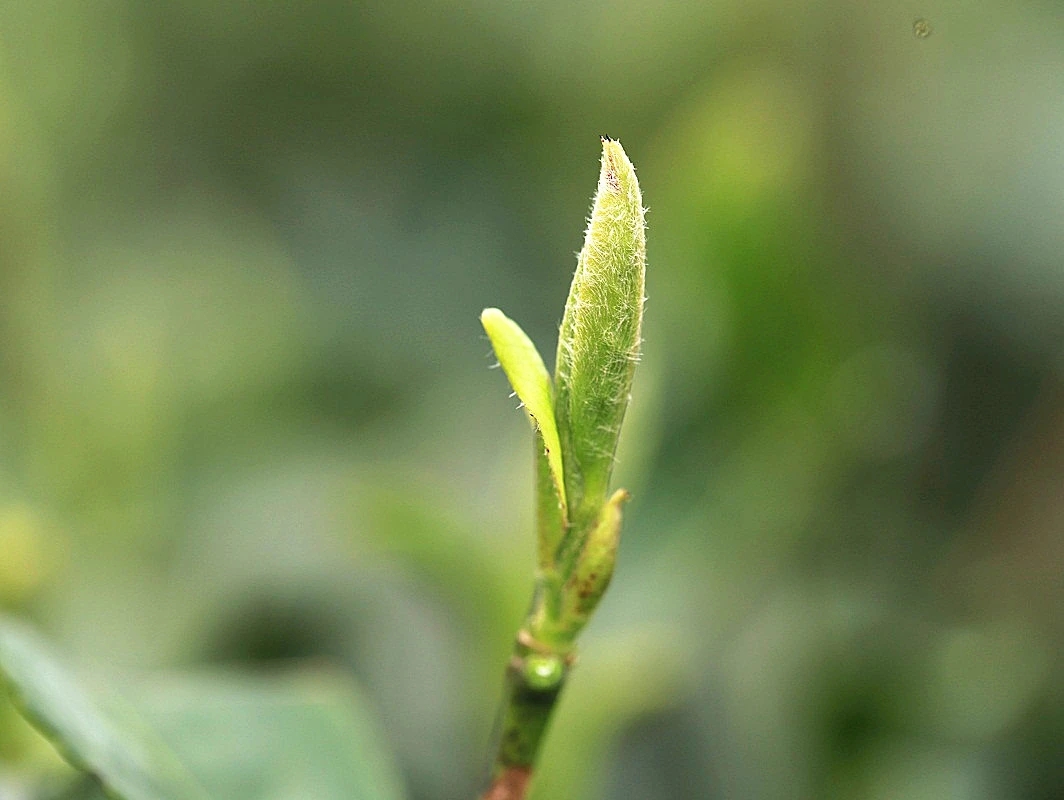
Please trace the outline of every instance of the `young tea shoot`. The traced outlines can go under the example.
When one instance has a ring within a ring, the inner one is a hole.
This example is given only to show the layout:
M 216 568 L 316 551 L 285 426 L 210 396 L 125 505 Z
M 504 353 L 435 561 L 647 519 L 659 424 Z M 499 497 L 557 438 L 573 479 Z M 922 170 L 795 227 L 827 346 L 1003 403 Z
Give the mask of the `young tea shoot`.
M 521 328 L 498 309 L 487 308 L 480 317 L 501 366 L 533 425 L 535 444 L 537 562 L 532 606 L 518 634 L 506 674 L 506 685 L 490 784 L 482 800 L 520 800 L 525 797 L 545 730 L 573 662 L 576 638 L 588 622 L 613 576 L 627 491 L 608 492 L 616 450 L 640 350 L 645 278 L 645 213 L 635 171 L 619 142 L 603 137 L 599 182 L 560 328 L 553 380 L 536 348 Z

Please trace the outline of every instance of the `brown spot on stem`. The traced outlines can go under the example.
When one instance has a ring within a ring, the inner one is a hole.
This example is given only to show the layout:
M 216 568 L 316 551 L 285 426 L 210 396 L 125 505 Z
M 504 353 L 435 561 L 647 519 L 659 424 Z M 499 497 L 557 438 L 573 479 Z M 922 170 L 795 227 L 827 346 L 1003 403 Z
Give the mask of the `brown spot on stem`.
M 509 767 L 495 778 L 491 786 L 483 796 L 482 800 L 524 800 L 531 776 L 531 769 L 527 767 Z

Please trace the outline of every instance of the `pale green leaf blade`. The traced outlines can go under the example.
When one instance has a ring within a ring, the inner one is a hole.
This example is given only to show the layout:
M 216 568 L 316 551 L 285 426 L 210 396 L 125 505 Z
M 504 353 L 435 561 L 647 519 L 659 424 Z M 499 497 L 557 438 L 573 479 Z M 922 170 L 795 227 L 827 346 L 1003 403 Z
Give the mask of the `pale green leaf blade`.
M 207 800 L 208 796 L 173 754 L 136 716 L 130 709 L 115 698 L 104 700 L 89 693 L 52 653 L 50 646 L 26 625 L 0 617 L 0 674 L 28 719 L 50 740 L 70 763 L 95 777 L 111 796 L 120 800 Z
M 566 507 L 566 499 L 561 446 L 554 411 L 553 393 L 550 376 L 536 347 L 520 327 L 497 308 L 489 308 L 482 311 L 481 322 L 490 339 L 497 358 L 514 390 L 543 439 L 546 456 L 561 504 Z

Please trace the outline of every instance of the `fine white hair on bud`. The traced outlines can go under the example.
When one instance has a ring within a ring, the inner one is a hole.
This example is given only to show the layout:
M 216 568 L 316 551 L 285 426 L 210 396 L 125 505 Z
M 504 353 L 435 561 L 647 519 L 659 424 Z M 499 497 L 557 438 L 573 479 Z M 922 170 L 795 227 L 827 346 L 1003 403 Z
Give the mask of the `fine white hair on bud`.
M 640 354 L 645 275 L 645 213 L 635 171 L 619 142 L 604 136 L 598 184 L 560 328 L 553 383 L 534 344 L 515 322 L 496 308 L 485 309 L 480 318 L 498 359 L 535 431 L 537 558 L 536 590 L 525 628 L 531 640 L 566 655 L 596 608 L 612 577 L 619 543 L 626 490 L 607 495 L 621 427 L 629 402 L 634 370 Z M 525 680 L 549 683 L 554 673 L 531 671 Z
M 635 171 L 620 143 L 603 136 L 601 165 L 597 190 L 562 321 L 558 345 L 555 379 L 555 414 L 563 446 L 566 493 L 574 519 L 595 514 L 606 499 L 620 429 L 629 400 L 634 368 L 639 356 L 645 285 L 645 213 Z

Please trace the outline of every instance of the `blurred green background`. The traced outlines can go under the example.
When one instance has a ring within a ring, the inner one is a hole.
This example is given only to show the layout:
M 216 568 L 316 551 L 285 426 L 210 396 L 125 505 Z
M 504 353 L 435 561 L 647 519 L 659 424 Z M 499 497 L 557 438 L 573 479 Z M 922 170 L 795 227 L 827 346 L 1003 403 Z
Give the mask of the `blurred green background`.
M 472 797 L 481 778 L 506 655 L 531 590 L 531 437 L 476 321 L 493 304 L 521 322 L 546 355 L 552 348 L 598 168 L 599 134 L 619 137 L 637 167 L 649 210 L 646 343 L 614 481 L 632 491 L 617 577 L 589 631 L 544 756 L 539 799 L 836 798 L 967 800 L 1064 797 L 1064 223 L 1064 9 L 1050 0 L 524 2 L 209 0 L 9 0 L 0 6 L 0 607 L 38 623 L 84 671 L 116 685 L 156 672 L 222 666 L 256 671 L 305 659 L 332 665 L 359 685 L 396 757 L 410 800 Z M 54 771 L 53 757 L 6 705 L 0 705 L 0 787 Z

